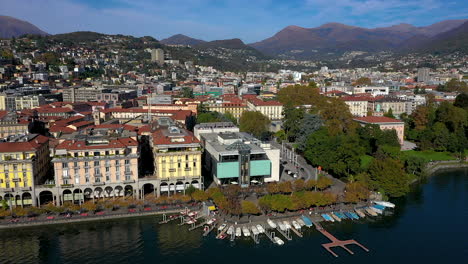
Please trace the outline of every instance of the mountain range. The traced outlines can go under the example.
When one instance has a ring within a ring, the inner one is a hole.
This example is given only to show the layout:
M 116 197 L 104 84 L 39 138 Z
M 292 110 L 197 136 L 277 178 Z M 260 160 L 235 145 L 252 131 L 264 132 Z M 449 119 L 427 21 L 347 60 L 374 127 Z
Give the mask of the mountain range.
M 190 37 L 180 34 L 161 40 L 160 43 L 167 45 L 186 45 L 201 50 L 219 48 L 234 50 L 244 50 L 254 56 L 260 57 L 264 54 L 271 57 L 279 57 L 291 59 L 308 59 L 321 58 L 328 56 L 336 56 L 349 51 L 360 51 L 373 52 L 386 51 L 407 52 L 411 51 L 432 52 L 448 52 L 459 51 L 468 52 L 468 19 L 461 19 L 457 20 L 446 20 L 427 26 L 419 27 L 408 24 L 400 24 L 386 27 L 372 28 L 366 28 L 336 23 L 329 23 L 313 28 L 307 28 L 296 26 L 287 26 L 271 37 L 254 43 L 246 44 L 237 38 L 224 40 L 207 41 Z M 6 16 L 0 16 L 0 38 L 17 37 L 26 34 L 32 34 L 47 35 L 47 33 L 28 22 Z
M 25 34 L 46 35 L 48 34 L 30 23 L 19 19 L 7 16 L 0 16 L 0 38 L 8 38 L 17 37 Z

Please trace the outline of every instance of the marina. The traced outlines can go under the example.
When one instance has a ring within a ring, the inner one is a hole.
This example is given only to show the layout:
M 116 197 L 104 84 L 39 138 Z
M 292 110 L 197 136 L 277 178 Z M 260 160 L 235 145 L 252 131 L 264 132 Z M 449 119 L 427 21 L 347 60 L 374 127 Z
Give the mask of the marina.
M 238 239 L 252 239 L 255 244 L 260 244 L 263 235 L 274 244 L 279 246 L 283 245 L 288 241 L 293 241 L 292 232 L 300 238 L 304 238 L 303 227 L 310 228 L 314 226 L 317 231 L 332 241 L 321 245 L 324 249 L 335 257 L 339 256 L 331 249 L 335 247 L 341 247 L 349 253 L 353 255 L 355 253 L 345 246 L 354 244 L 360 247 L 367 252 L 369 251 L 366 247 L 353 239 L 345 240 L 339 240 L 325 229 L 320 222 L 326 223 L 326 222 L 338 224 L 344 220 L 353 221 L 369 216 L 374 217 L 382 214 L 384 210 L 395 207 L 394 204 L 381 201 L 375 201 L 369 206 L 362 207 L 324 213 L 320 214 L 316 213 L 315 214 L 309 213 L 310 216 L 302 215 L 283 218 L 281 219 L 267 218 L 265 222 L 250 223 L 233 223 L 223 222 L 214 216 L 212 212 L 196 211 L 185 210 L 179 214 L 169 216 L 163 215 L 163 220 L 158 224 L 165 224 L 180 218 L 180 225 L 189 225 L 189 232 L 203 226 L 203 236 L 208 236 L 212 230 L 217 229 L 216 239 L 222 239 L 229 237 L 229 240 L 233 242 Z M 278 233 L 282 237 L 277 237 Z

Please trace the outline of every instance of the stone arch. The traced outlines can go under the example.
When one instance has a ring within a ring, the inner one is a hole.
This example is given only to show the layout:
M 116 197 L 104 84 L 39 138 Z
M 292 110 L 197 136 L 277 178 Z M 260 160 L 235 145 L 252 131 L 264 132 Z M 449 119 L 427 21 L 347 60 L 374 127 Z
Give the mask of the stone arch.
M 33 201 L 32 194 L 28 192 L 24 192 L 26 193 L 23 193 L 21 198 L 22 200 L 22 204 L 26 206 L 31 206 L 33 205 Z
M 133 196 L 133 186 L 131 185 L 126 185 L 124 189 L 124 195 L 127 196 Z
M 93 193 L 94 197 L 97 197 L 98 199 L 103 197 L 103 192 L 104 192 L 102 188 L 101 187 L 97 187 L 95 188 Z
M 175 190 L 178 191 L 184 191 L 185 189 L 184 182 L 180 181 L 177 181 L 175 185 Z
M 106 197 L 111 197 L 111 195 L 114 196 L 116 195 L 112 195 L 114 190 L 113 189 L 112 187 L 108 186 L 104 188 L 104 192 L 106 196 L 107 195 Z
M 121 186 L 116 186 L 114 189 L 114 195 L 117 196 L 122 196 L 124 195 L 123 191 L 123 187 Z
M 169 192 L 169 186 L 167 182 L 162 182 L 160 185 L 160 192 L 163 193 Z
M 73 190 L 73 199 L 74 201 L 78 201 L 79 204 L 81 204 L 81 203 L 84 199 L 84 195 L 82 190 L 78 188 Z
M 175 193 L 176 192 L 175 188 L 175 184 L 174 183 L 170 183 L 169 186 L 169 192 L 171 192 Z
M 85 188 L 83 192 L 84 196 L 84 199 L 92 199 L 94 198 L 93 194 L 93 190 L 90 188 Z
M 54 196 L 52 192 L 47 190 L 43 191 L 41 191 L 38 196 L 39 201 L 39 205 L 41 205 L 49 203 L 54 201 Z
M 155 190 L 155 188 L 153 184 L 151 183 L 145 183 L 142 187 L 143 195 L 145 195 L 153 193 Z
M 63 189 L 62 196 L 63 202 L 73 202 L 73 194 L 71 190 L 69 189 L 65 189 L 64 191 Z
M 198 180 L 193 180 L 191 183 L 194 187 L 200 189 L 201 187 Z

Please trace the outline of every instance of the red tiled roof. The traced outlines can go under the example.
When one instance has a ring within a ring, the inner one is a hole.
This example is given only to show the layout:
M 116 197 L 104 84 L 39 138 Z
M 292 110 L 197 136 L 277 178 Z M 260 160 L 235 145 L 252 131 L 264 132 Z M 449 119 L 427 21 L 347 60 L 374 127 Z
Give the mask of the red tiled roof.
M 65 133 L 69 134 L 67 133 L 72 133 L 76 131 L 75 129 L 68 127 L 56 125 L 54 126 L 52 126 L 49 130 L 49 132 L 53 133 L 60 132 Z
M 98 129 L 117 129 L 122 128 L 129 131 L 136 131 L 139 129 L 135 126 L 134 126 L 126 124 L 122 125 L 123 124 L 102 124 L 98 125 L 94 125 L 93 128 Z
M 54 108 L 50 107 L 40 107 L 35 109 L 39 113 L 72 113 L 73 111 L 72 109 L 64 107 L 58 107 Z
M 129 137 L 127 138 L 122 138 L 110 140 L 109 144 L 90 145 L 86 145 L 85 141 L 80 141 L 66 140 L 61 143 L 57 145 L 56 149 L 77 150 L 96 149 L 105 149 L 109 148 L 111 149 L 120 148 L 124 148 L 128 146 L 138 146 L 138 142 L 133 139 Z
M 0 119 L 2 119 L 9 113 L 7 111 L 0 111 Z
M 353 119 L 355 120 L 367 123 L 403 123 L 403 121 L 396 119 L 383 116 L 368 116 L 364 117 L 358 117 Z
M 69 126 L 73 126 L 78 128 L 81 127 L 93 125 L 94 123 L 90 121 L 79 121 L 81 122 L 74 123 L 69 125 Z
M 200 143 L 200 142 L 190 131 L 186 131 L 187 133 L 186 135 L 178 137 L 176 138 L 184 138 L 184 142 L 173 142 L 171 141 L 171 137 L 165 136 L 163 132 L 164 129 L 159 129 L 152 133 L 153 141 L 154 145 L 172 145 L 183 144 Z
M 49 139 L 50 138 L 40 135 L 39 135 L 27 142 L 1 142 L 0 145 L 0 152 L 18 152 L 29 151 L 33 151 L 39 148 L 42 144 L 46 143 Z

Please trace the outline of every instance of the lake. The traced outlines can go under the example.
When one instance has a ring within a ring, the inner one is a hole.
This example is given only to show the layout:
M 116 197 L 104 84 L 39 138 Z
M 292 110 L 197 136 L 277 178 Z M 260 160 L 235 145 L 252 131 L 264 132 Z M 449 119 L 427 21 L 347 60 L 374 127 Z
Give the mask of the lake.
M 216 262 L 225 264 L 236 263 L 284 263 L 291 262 L 328 263 L 447 263 L 451 261 L 459 263 L 468 263 L 468 169 L 458 169 L 437 172 L 424 183 L 413 186 L 411 193 L 405 197 L 392 201 L 398 206 L 381 216 L 358 221 L 346 220 L 340 223 L 323 223 L 324 228 L 341 240 L 354 239 L 368 248 L 371 252 L 365 252 L 357 246 L 348 246 L 355 254 L 351 255 L 341 248 L 333 249 L 340 256 L 336 259 L 320 245 L 330 241 L 314 229 L 307 230 L 303 239 L 293 235 L 293 241 L 288 241 L 281 247 L 273 245 L 267 238 L 262 238 L 260 244 L 256 245 L 249 239 L 240 239 L 232 243 L 228 241 L 216 240 L 213 235 L 205 238 L 201 236 L 202 230 L 188 231 L 188 226 L 180 227 L 175 224 L 157 225 L 159 217 L 132 218 L 119 220 L 28 228 L 0 231 L 0 263 L 124 263 L 205 263 Z

